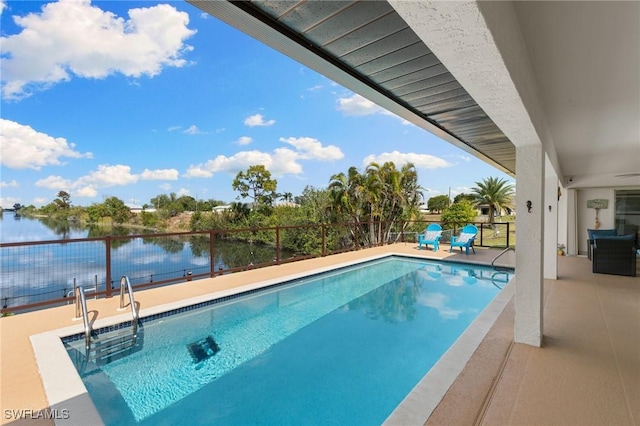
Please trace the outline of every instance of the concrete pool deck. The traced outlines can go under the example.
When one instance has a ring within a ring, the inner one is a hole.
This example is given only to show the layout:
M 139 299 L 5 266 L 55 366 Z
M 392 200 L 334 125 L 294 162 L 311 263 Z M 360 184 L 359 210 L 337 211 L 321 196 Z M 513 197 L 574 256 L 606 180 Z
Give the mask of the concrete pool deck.
M 639 424 L 640 415 L 640 279 L 592 274 L 587 258 L 561 257 L 559 264 L 559 280 L 545 280 L 545 345 L 541 349 L 513 343 L 513 311 L 509 303 L 429 419 L 430 424 Z M 0 319 L 1 389 L 2 424 L 52 424 L 52 420 L 31 418 L 49 407 L 29 336 L 75 325 L 73 304 Z M 501 250 L 477 248 L 475 254 L 448 253 L 446 245 L 436 253 L 430 250 L 417 250 L 415 244 L 400 243 L 392 245 L 297 262 L 137 292 L 135 296 L 142 310 L 249 284 L 391 253 L 483 263 L 488 263 Z M 100 321 L 123 313 L 117 310 L 119 299 L 115 297 L 110 299 L 88 300 L 88 308 Z M 505 254 L 503 264 L 513 266 L 514 257 L 512 252 Z

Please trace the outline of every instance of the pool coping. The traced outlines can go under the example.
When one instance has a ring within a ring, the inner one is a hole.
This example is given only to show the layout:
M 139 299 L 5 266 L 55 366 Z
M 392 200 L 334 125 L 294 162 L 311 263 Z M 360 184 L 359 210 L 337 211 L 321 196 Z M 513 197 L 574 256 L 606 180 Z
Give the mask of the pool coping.
M 515 290 L 514 277 L 509 282 L 483 310 L 426 374 L 387 418 L 382 425 L 389 426 L 397 426 L 425 424 L 435 409 L 442 400 L 451 386 L 458 377 L 509 302 L 512 298 Z
M 89 424 L 96 425 L 104 425 L 102 419 L 64 346 L 62 339 L 84 332 L 83 324 L 78 324 L 29 336 L 49 406 L 55 415 L 54 421 L 56 425 L 64 426 Z M 511 281 L 479 315 L 436 364 L 423 378 L 386 420 L 384 424 L 423 424 L 428 418 L 484 337 L 512 295 Z M 391 252 L 339 263 L 227 289 L 142 309 L 138 317 L 143 318 L 226 297 L 360 264 L 394 256 L 453 263 L 444 259 Z M 95 321 L 91 329 L 97 330 L 132 320 L 129 312 Z M 73 419 L 66 414 L 73 412 Z M 472 263 L 454 261 L 454 263 Z

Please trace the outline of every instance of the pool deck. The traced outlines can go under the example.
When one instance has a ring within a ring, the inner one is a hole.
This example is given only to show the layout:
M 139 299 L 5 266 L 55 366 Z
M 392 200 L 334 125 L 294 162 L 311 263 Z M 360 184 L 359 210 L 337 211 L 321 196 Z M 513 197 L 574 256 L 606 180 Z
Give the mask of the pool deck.
M 559 280 L 545 280 L 544 307 L 544 343 L 541 349 L 513 343 L 513 305 L 509 303 L 428 420 L 427 424 L 449 425 L 549 424 L 578 425 L 595 424 L 640 425 L 640 278 L 623 277 L 591 273 L 589 260 L 584 257 L 559 257 Z M 29 410 L 34 414 L 49 407 L 29 336 L 75 325 L 73 304 L 0 319 L 0 405 L 2 409 L 2 424 L 54 424 L 51 420 L 30 418 Z M 442 246 L 436 254 L 430 250 L 417 250 L 415 244 L 401 243 L 392 245 L 334 255 L 137 292 L 135 296 L 142 310 L 212 293 L 350 262 L 369 257 L 394 253 L 488 264 L 500 250 L 476 248 L 476 254 L 448 253 L 448 246 Z M 115 297 L 110 299 L 88 300 L 88 308 L 98 321 L 123 314 L 117 311 L 119 300 Z M 501 264 L 514 266 L 515 256 L 509 251 Z

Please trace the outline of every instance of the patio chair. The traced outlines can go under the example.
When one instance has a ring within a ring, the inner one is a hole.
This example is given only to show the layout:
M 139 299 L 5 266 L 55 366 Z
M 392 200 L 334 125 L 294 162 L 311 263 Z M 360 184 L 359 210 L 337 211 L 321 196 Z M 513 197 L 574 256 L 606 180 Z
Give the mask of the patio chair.
M 604 274 L 622 275 L 635 277 L 637 274 L 636 270 L 637 258 L 637 249 L 635 245 L 636 236 L 632 234 L 631 235 L 602 237 L 595 239 L 592 255 L 592 272 Z
M 617 234 L 616 229 L 587 229 L 588 236 L 587 245 L 588 250 L 587 254 L 590 261 L 592 257 L 593 246 L 596 239 L 601 237 L 605 237 L 616 236 Z
M 437 251 L 439 247 L 439 241 L 442 235 L 442 229 L 440 225 L 436 224 L 431 224 L 426 228 L 424 233 L 418 235 L 418 249 L 420 250 L 423 244 L 424 244 L 427 249 L 429 244 L 433 244 L 433 252 Z
M 478 228 L 475 226 L 470 224 L 463 227 L 459 235 L 452 237 L 450 245 L 450 253 L 454 247 L 460 247 L 461 253 L 463 248 L 468 256 L 470 248 L 475 254 L 475 250 L 473 246 L 474 240 L 478 233 Z

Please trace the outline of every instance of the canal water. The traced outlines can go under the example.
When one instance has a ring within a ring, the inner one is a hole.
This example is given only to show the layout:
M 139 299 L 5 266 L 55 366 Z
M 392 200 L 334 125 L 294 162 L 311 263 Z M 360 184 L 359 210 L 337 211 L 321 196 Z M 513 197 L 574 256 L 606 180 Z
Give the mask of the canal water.
M 120 276 L 127 275 L 133 285 L 151 283 L 169 279 L 184 280 L 202 274 L 208 274 L 211 270 L 210 248 L 208 235 L 155 237 L 151 234 L 136 238 L 113 239 L 108 257 L 104 240 L 72 243 L 66 240 L 111 236 L 138 235 L 145 232 L 123 228 L 87 228 L 76 222 L 23 217 L 5 211 L 0 222 L 0 243 L 26 243 L 55 240 L 60 242 L 38 245 L 22 245 L 14 247 L 1 247 L 0 252 L 0 302 L 3 308 L 30 304 L 66 297 L 71 297 L 74 285 L 82 286 L 89 291 L 96 288 L 100 291 L 105 290 L 109 284 L 114 289 L 119 287 Z M 273 261 L 277 255 L 275 247 L 221 239 L 215 239 L 213 266 L 215 271 L 260 264 Z M 111 261 L 111 282 L 107 284 L 107 260 Z M 291 254 L 283 250 L 280 256 L 285 257 Z

